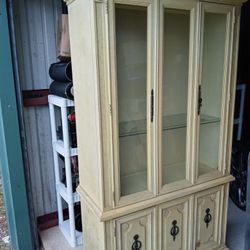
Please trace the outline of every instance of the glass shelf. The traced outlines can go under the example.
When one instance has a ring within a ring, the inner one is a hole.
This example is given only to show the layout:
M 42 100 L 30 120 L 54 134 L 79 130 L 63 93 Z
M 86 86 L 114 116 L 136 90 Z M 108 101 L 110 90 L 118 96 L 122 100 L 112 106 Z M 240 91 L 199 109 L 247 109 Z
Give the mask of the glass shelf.
M 214 168 L 203 163 L 199 162 L 198 167 L 198 176 L 199 176 L 213 172 L 219 169 Z
M 132 174 L 124 176 L 121 176 L 121 184 L 122 196 L 123 196 L 139 192 L 143 191 L 147 189 L 147 170 L 143 171 L 136 172 Z
M 133 136 L 135 135 L 146 134 L 146 119 L 142 119 L 140 120 L 136 120 L 125 122 L 120 122 L 119 125 L 119 137 Z M 185 128 L 187 123 L 186 119 L 187 115 L 185 114 L 177 114 L 179 115 L 175 115 L 165 116 L 163 118 L 163 129 L 164 131 L 168 130 L 181 128 Z M 219 118 L 206 115 L 201 115 L 201 119 L 200 120 L 201 124 L 205 124 L 216 123 L 220 122 Z
M 123 192 L 122 195 L 127 195 L 143 191 L 146 189 L 147 181 L 147 172 L 146 170 L 144 171 L 140 171 L 133 173 L 129 175 L 121 176 L 121 184 Z M 170 184 L 174 182 L 181 181 L 186 179 L 185 174 L 186 176 L 185 169 L 185 162 L 178 162 L 174 164 L 164 165 L 163 167 L 162 180 L 164 184 Z M 199 176 L 205 174 L 210 173 L 217 170 L 203 163 L 200 162 L 198 163 L 199 167 Z
M 185 180 L 186 178 L 185 166 L 185 162 L 183 161 L 184 162 L 179 162 L 174 164 L 164 165 L 163 164 L 162 175 L 162 183 L 165 184 L 169 184 L 178 181 Z

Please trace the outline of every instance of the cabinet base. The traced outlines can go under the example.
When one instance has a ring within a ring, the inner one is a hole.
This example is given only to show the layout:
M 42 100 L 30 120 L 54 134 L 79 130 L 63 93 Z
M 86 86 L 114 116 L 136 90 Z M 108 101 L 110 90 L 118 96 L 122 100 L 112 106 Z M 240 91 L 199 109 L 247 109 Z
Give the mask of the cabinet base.
M 217 246 L 219 245 L 215 246 L 213 246 L 209 245 L 211 246 L 207 246 L 203 247 L 197 249 L 202 250 L 232 250 L 230 249 L 225 245 L 223 245 Z
M 227 246 L 223 245 L 224 246 L 221 246 L 217 248 L 213 249 L 216 250 L 230 250 Z

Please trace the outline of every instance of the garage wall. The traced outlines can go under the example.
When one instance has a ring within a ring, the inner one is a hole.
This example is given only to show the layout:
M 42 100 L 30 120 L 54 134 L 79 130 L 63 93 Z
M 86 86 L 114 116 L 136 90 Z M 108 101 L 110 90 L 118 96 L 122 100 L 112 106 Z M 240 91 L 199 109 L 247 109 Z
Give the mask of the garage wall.
M 18 61 L 20 80 L 22 90 L 43 89 L 48 88 L 51 81 L 48 75 L 48 69 L 51 63 L 56 61 L 56 42 L 58 17 L 61 13 L 61 4 L 60 0 L 19 0 L 13 1 L 14 7 L 14 20 L 16 36 Z M 56 211 L 57 207 L 56 202 L 54 175 L 51 142 L 49 111 L 48 106 L 34 107 L 24 108 L 24 115 L 25 129 L 27 141 L 28 163 L 31 180 L 33 205 L 35 210 L 35 215 L 39 216 Z

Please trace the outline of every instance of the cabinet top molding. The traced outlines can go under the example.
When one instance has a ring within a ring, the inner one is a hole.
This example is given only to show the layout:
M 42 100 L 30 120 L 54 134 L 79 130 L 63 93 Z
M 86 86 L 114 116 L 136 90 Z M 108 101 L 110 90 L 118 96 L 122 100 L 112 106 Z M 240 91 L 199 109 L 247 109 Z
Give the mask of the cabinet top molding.
M 208 1 L 204 0 L 196 0 L 198 2 L 208 2 L 224 4 L 236 5 L 240 5 L 248 0 L 206 0 Z M 67 3 L 67 5 L 68 5 L 77 0 L 65 0 L 63 1 Z M 174 1 L 184 2 L 188 2 L 193 1 L 191 2 L 196 1 L 194 0 L 176 0 Z M 108 0 L 92 0 L 95 2 L 106 2 L 110 0 Z M 81 1 L 83 0 L 79 0 L 77 1 Z M 135 1 L 139 1 L 141 0 L 137 0 Z

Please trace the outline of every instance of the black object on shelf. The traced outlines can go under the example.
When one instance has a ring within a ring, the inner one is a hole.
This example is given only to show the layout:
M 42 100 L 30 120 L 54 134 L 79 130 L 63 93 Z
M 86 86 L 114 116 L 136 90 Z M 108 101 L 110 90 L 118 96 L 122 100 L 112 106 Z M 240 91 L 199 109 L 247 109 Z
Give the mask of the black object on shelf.
M 77 231 L 82 232 L 82 225 L 81 212 L 77 213 L 76 212 L 75 219 L 75 227 Z
M 70 134 L 69 132 L 71 145 L 72 148 L 76 148 L 77 147 L 77 143 L 76 128 L 76 124 L 74 123 L 69 123 Z
M 75 123 L 73 124 L 74 123 L 69 123 L 69 140 L 71 145 L 69 145 L 73 148 L 76 148 L 77 146 L 77 140 L 76 131 L 76 127 Z M 60 124 L 57 128 L 57 136 L 58 140 L 63 140 L 62 126 Z
M 236 142 L 233 144 L 232 151 L 231 170 L 231 174 L 235 177 L 235 181 L 231 182 L 230 185 L 230 197 L 237 207 L 238 206 L 241 210 L 245 211 L 246 209 L 246 201 L 247 179 L 247 174 L 248 160 L 249 146 L 241 142 Z
M 74 97 L 72 93 L 73 89 L 73 84 L 70 82 L 59 82 L 53 81 L 55 82 L 52 82 L 49 89 L 50 93 L 51 94 L 56 95 L 61 97 L 70 99 L 74 99 Z
M 59 140 L 63 140 L 62 126 L 60 124 L 57 128 L 57 132 L 56 130 L 57 135 L 57 139 Z
M 77 170 L 77 172 L 71 171 L 72 175 L 72 191 L 73 193 L 76 192 L 76 188 L 78 187 L 79 183 L 79 174 Z M 66 171 L 64 166 L 62 169 L 61 175 L 61 179 L 60 177 L 62 183 L 65 185 L 66 188 L 67 186 Z M 61 158 L 64 163 L 64 158 L 63 157 Z M 76 157 L 78 156 L 73 156 Z M 73 158 L 72 156 L 71 159 Z
M 68 10 L 66 2 L 62 1 L 62 14 L 68 14 Z
M 71 61 L 67 62 L 58 62 L 51 64 L 50 68 L 49 69 L 49 74 L 51 78 L 55 81 L 62 82 L 71 82 L 72 80 L 72 74 Z

